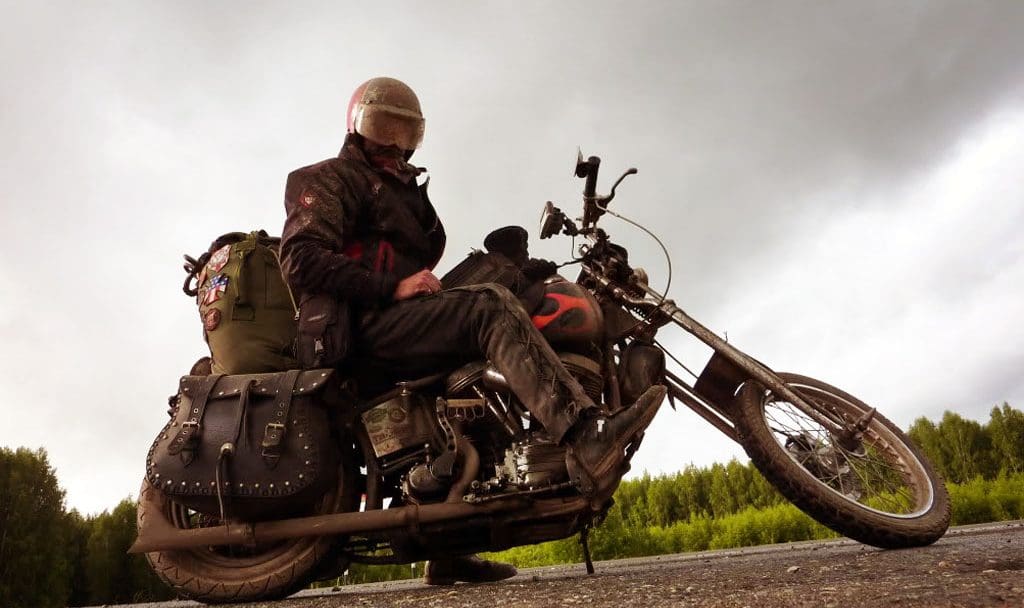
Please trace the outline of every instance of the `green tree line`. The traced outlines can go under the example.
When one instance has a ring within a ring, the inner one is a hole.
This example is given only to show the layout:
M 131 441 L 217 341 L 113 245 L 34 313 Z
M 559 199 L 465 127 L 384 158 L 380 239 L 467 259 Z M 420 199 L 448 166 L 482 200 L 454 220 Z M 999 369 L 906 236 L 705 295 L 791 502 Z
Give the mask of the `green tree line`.
M 998 407 L 994 407 L 986 424 L 966 419 L 951 411 L 946 411 L 938 424 L 923 417 L 917 419 L 911 426 L 908 433 L 911 438 L 925 453 L 946 481 L 954 483 L 964 483 L 978 478 L 993 479 L 1002 474 L 1015 474 L 1024 473 L 1024 413 L 1005 403 Z
M 44 450 L 0 448 L 0 606 L 12 607 L 78 606 L 171 599 L 175 595 L 156 578 L 141 555 L 129 555 L 125 552 L 136 537 L 135 501 L 127 497 L 111 511 L 84 517 L 75 510 L 67 511 L 65 507 L 65 493 L 60 487 Z
M 136 535 L 135 501 L 128 497 L 108 512 L 86 516 L 65 508 L 64 495 L 44 450 L 0 448 L 0 606 L 75 606 L 170 599 L 174 595 L 157 580 L 142 556 L 125 553 Z M 830 537 L 835 535 L 784 500 L 751 465 L 734 461 L 705 467 L 689 466 L 675 474 L 623 481 L 605 521 L 591 533 L 591 548 L 595 560 Z M 948 482 L 952 500 L 954 525 L 1024 517 L 1024 413 L 1005 404 L 992 409 L 988 422 L 983 424 L 947 411 L 937 423 L 921 417 L 909 428 L 909 434 Z M 501 551 L 497 558 L 528 566 L 582 561 L 582 550 L 576 538 Z M 375 567 L 355 565 L 339 583 L 381 580 L 423 575 L 422 564 L 411 566 Z

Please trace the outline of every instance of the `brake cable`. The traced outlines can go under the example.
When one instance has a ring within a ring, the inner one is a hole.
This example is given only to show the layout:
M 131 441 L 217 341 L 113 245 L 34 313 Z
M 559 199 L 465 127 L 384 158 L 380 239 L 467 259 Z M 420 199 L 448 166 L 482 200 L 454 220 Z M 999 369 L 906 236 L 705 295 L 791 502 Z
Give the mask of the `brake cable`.
M 663 242 L 651 231 L 639 223 L 613 211 L 595 202 L 595 206 L 603 212 L 606 213 L 640 229 L 654 239 L 661 249 L 666 259 L 668 275 L 666 285 L 662 293 L 661 298 L 653 309 L 645 314 L 627 333 L 631 333 L 641 326 L 647 323 L 653 315 L 655 310 L 660 310 L 661 305 L 668 299 L 668 294 L 672 281 L 673 272 L 671 258 L 667 249 Z

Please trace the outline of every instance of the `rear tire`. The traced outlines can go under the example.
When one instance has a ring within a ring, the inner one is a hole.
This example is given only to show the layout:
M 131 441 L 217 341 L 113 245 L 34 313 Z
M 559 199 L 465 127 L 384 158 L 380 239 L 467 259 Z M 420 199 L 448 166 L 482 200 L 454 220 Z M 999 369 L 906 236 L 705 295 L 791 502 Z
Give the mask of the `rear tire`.
M 737 393 L 735 425 L 740 442 L 759 471 L 788 499 L 813 518 L 832 529 L 860 542 L 883 548 L 903 548 L 932 544 L 946 532 L 950 519 L 950 504 L 947 490 L 929 462 L 898 427 L 876 412 L 868 423 L 858 447 L 845 446 L 808 416 L 751 379 Z M 850 423 L 863 417 L 871 408 L 851 395 L 820 381 L 799 375 L 779 373 L 787 385 L 831 420 Z
M 203 547 L 192 549 L 146 553 L 147 559 L 157 575 L 181 596 L 206 603 L 244 602 L 285 597 L 308 585 L 316 572 L 315 567 L 327 556 L 331 555 L 337 539 L 331 536 L 290 539 L 255 547 Z M 187 528 L 219 524 L 218 518 L 202 515 L 174 501 L 144 480 L 138 501 L 137 516 L 139 528 L 148 517 L 166 518 L 178 527 Z M 354 478 L 349 467 L 342 466 L 337 484 L 310 509 L 310 515 L 358 510 L 358 493 L 354 488 Z

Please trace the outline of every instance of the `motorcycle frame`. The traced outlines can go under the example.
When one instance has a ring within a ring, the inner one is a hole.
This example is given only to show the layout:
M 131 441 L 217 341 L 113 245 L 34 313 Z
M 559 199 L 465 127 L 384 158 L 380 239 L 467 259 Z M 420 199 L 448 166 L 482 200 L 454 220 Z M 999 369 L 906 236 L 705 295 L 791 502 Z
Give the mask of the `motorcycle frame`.
M 594 281 L 616 302 L 634 310 L 642 310 L 654 307 L 666 319 L 695 337 L 714 350 L 716 354 L 733 365 L 744 376 L 730 388 L 733 395 L 746 380 L 753 380 L 785 399 L 832 434 L 841 436 L 851 431 L 825 415 L 790 388 L 773 370 L 741 351 L 690 316 L 671 300 L 642 282 L 637 282 L 635 286 L 645 293 L 643 297 L 634 296 L 598 269 L 584 261 L 582 269 L 587 278 Z M 666 372 L 666 381 L 671 395 L 682 402 L 721 432 L 734 441 L 738 441 L 730 412 L 731 402 L 717 403 L 705 398 L 694 387 L 670 372 Z M 650 326 L 650 320 L 646 318 L 642 325 Z

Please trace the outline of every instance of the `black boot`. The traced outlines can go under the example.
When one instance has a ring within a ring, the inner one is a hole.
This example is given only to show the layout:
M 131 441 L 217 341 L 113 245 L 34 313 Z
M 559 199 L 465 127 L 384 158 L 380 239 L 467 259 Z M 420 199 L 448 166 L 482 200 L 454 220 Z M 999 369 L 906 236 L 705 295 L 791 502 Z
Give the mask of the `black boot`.
M 655 385 L 641 395 L 633 405 L 610 416 L 597 416 L 580 420 L 572 431 L 567 447 L 566 462 L 570 478 L 589 499 L 597 510 L 612 496 L 622 476 L 628 470 L 625 449 L 639 437 L 653 419 L 667 392 L 665 386 Z
M 475 555 L 468 555 L 436 560 L 431 560 L 426 564 L 424 582 L 429 585 L 453 585 L 458 581 L 474 583 L 498 581 L 512 577 L 517 573 L 517 569 L 510 564 L 485 560 Z

